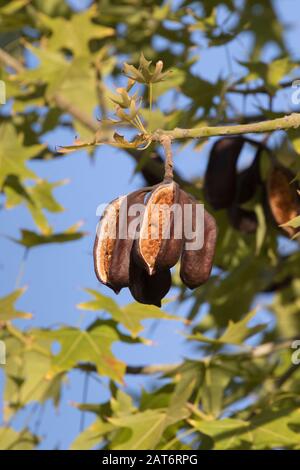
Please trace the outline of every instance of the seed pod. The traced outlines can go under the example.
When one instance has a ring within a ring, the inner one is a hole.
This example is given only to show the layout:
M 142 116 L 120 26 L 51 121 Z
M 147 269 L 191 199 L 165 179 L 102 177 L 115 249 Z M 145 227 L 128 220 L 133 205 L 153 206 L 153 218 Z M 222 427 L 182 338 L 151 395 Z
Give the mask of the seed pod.
M 248 234 L 255 233 L 257 229 L 258 223 L 256 213 L 253 211 L 244 209 L 240 207 L 236 204 L 232 204 L 230 208 L 227 211 L 229 220 L 232 226 L 237 230 L 243 233 Z
M 237 175 L 236 193 L 234 201 L 227 210 L 229 221 L 234 228 L 245 234 L 255 233 L 258 225 L 256 213 L 254 211 L 245 209 L 239 206 L 246 203 L 253 198 L 261 181 L 260 176 L 260 157 L 261 149 L 259 148 L 251 165 Z
M 137 250 L 133 249 L 131 253 L 130 268 L 130 281 L 129 285 L 130 291 L 135 300 L 141 303 L 153 305 L 161 307 L 161 300 L 168 292 L 171 286 L 171 274 L 169 269 L 159 270 L 151 275 L 147 271 L 136 258 L 137 256 Z
M 204 234 L 203 245 L 199 248 L 195 250 L 187 248 L 187 240 L 185 243 L 181 259 L 181 263 L 180 276 L 184 284 L 191 289 L 198 287 L 208 280 L 212 267 L 215 250 L 217 231 L 216 223 L 214 217 L 212 216 L 204 209 L 204 228 L 203 226 Z M 183 197 L 184 204 L 192 204 L 193 208 L 192 217 L 192 228 L 194 232 L 197 226 L 196 213 L 196 207 L 199 203 L 191 196 L 186 194 Z
M 152 191 L 146 204 L 146 208 L 142 222 L 139 240 L 136 246 L 137 254 L 137 263 L 139 258 L 141 263 L 147 270 L 150 275 L 154 273 L 158 269 L 162 270 L 170 268 L 176 264 L 181 254 L 183 242 L 182 233 L 178 233 L 176 223 L 177 225 L 177 210 L 181 208 L 179 199 L 180 189 L 176 183 L 171 182 L 169 183 L 163 183 L 159 185 Z
M 95 272 L 98 279 L 101 283 L 111 288 L 117 293 L 120 291 L 120 287 L 111 282 L 109 275 L 110 267 L 116 241 L 118 226 L 118 222 L 120 206 L 125 197 L 126 196 L 121 196 L 110 203 L 106 208 L 99 222 L 93 250 L 94 266 Z
M 294 176 L 292 172 L 286 168 L 276 163 L 272 168 L 267 180 L 267 195 L 269 207 L 277 225 L 281 225 L 286 223 L 293 218 L 300 214 L 300 199 L 297 191 L 298 189 L 298 183 L 293 182 Z M 299 230 L 292 227 L 281 227 L 290 237 L 294 236 Z
M 241 137 L 226 137 L 217 141 L 212 148 L 210 153 L 209 160 L 205 176 L 204 187 L 204 197 L 215 210 L 228 208 L 234 200 L 236 192 L 236 164 L 244 143 L 244 139 Z
M 110 265 L 109 274 L 110 283 L 120 288 L 129 286 L 129 274 L 130 254 L 135 237 L 136 232 L 139 228 L 140 221 L 143 215 L 140 211 L 145 208 L 144 201 L 146 194 L 149 192 L 150 188 L 143 188 L 130 194 L 123 199 L 120 205 L 118 225 L 118 235 L 115 243 L 114 250 Z M 137 213 L 133 213 L 134 205 L 136 205 Z
M 261 151 L 260 147 L 257 151 L 253 161 L 249 167 L 242 171 L 237 175 L 236 184 L 236 191 L 235 202 L 241 205 L 247 202 L 253 198 L 257 190 L 258 186 L 261 182 L 260 173 L 260 157 Z

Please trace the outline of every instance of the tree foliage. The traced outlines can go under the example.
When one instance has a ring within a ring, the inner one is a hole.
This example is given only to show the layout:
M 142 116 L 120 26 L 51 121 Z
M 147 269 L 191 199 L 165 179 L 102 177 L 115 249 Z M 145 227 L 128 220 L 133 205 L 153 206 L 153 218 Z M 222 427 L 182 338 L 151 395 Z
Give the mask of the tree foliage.
M 179 282 L 178 270 L 174 270 L 173 281 L 178 297 L 172 316 L 157 308 L 133 303 L 120 307 L 114 298 L 88 288 L 90 298 L 77 306 L 96 313 L 92 322 L 86 330 L 65 325 L 55 328 L 39 329 L 30 327 L 30 314 L 16 309 L 15 304 L 25 289 L 4 293 L 0 301 L 0 338 L 6 345 L 4 404 L 4 421 L 0 430 L 0 449 L 32 449 L 39 445 L 42 436 L 36 435 L 31 421 L 22 429 L 14 429 L 13 417 L 34 403 L 42 405 L 50 399 L 57 407 L 69 374 L 76 370 L 108 378 L 110 398 L 107 402 L 75 404 L 78 411 L 94 414 L 94 423 L 81 432 L 72 444 L 71 449 L 300 449 L 300 369 L 293 365 L 291 344 L 300 329 L 300 258 L 297 241 L 285 240 L 290 249 L 288 255 L 282 253 L 279 242 L 285 234 L 266 217 L 260 199 L 251 201 L 258 218 L 258 228 L 254 234 L 242 234 L 231 226 L 224 211 L 211 211 L 216 218 L 219 232 L 213 275 L 203 287 L 190 291 Z M 26 253 L 50 243 L 70 243 L 86 236 L 78 223 L 58 231 L 48 222 L 47 213 L 61 213 L 64 209 L 54 196 L 54 189 L 65 182 L 41 179 L 35 171 L 35 163 L 69 157 L 41 143 L 45 134 L 62 126 L 69 128 L 85 143 L 113 139 L 112 127 L 101 127 L 94 118 L 95 114 L 105 121 L 113 115 L 117 98 L 108 83 L 125 84 L 123 72 L 143 83 L 138 66 L 141 52 L 154 64 L 162 59 L 168 76 L 148 75 L 156 107 L 150 111 L 145 105 L 139 112 L 148 130 L 239 124 L 282 117 L 285 112 L 271 105 L 286 86 L 298 64 L 286 45 L 284 29 L 271 0 L 217 1 L 182 2 L 174 9 L 171 2 L 145 0 L 94 0 L 86 10 L 74 11 L 65 0 L 20 0 L 13 2 L 2 0 L 0 4 L 0 60 L 2 64 L 0 78 L 6 85 L 8 105 L 0 115 L 0 183 L 3 199 L 2 211 L 24 205 L 32 217 L 32 227 L 20 230 L 20 238 L 11 240 L 23 246 Z M 115 357 L 111 347 L 117 340 L 126 344 L 144 343 L 142 321 L 148 318 L 171 320 L 179 318 L 174 311 L 181 304 L 186 305 L 186 341 L 197 349 L 197 358 L 186 357 L 181 363 L 134 368 Z M 225 73 L 213 83 L 194 70 L 202 48 L 228 48 L 233 40 L 250 37 L 248 60 L 239 60 L 240 76 Z M 152 182 L 160 179 L 162 168 L 159 146 L 153 143 L 141 152 L 114 135 L 115 142 L 136 161 L 136 171 Z M 300 175 L 299 130 L 293 129 L 269 143 L 281 163 Z M 153 390 L 134 397 L 125 392 L 123 388 L 125 374 L 153 374 Z M 176 172 L 176 177 L 183 187 L 203 201 L 203 174 L 188 182 Z M 255 114 L 236 104 L 236 96 L 251 99 L 259 94 L 266 98 Z M 271 44 L 275 47 L 278 56 L 269 62 L 264 61 L 263 50 Z M 28 327 L 22 331 L 13 324 L 16 318 L 28 318 Z M 210 139 L 193 140 L 200 160 L 202 148 Z M 143 103 L 148 103 L 148 86 L 142 86 Z M 262 173 L 268 173 L 266 156 L 262 161 Z M 60 343 L 60 352 L 54 355 L 52 343 Z M 87 156 L 93 156 L 95 146 L 87 148 Z M 272 293 L 271 301 L 265 301 L 264 293 Z M 175 143 L 179 152 L 185 140 Z M 299 217 L 291 223 L 299 227 Z M 173 92 L 171 101 L 165 98 Z

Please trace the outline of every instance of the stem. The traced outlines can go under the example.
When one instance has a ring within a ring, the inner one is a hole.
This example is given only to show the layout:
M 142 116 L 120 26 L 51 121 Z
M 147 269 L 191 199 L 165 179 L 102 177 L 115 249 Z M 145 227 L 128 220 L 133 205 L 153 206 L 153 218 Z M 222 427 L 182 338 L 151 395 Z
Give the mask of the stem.
M 300 113 L 292 113 L 281 118 L 248 124 L 239 125 L 217 126 L 212 127 L 206 126 L 190 129 L 175 128 L 174 130 L 165 130 L 159 129 L 154 132 L 152 136 L 152 141 L 161 141 L 162 137 L 165 136 L 173 139 L 202 138 L 214 136 L 220 136 L 235 135 L 251 133 L 260 133 L 271 132 L 279 130 L 294 129 L 300 127 Z
M 145 134 L 147 133 L 146 129 L 145 129 L 141 120 L 139 116 L 138 117 L 138 113 L 136 116 L 136 120 L 138 124 L 141 131 Z
M 164 181 L 173 181 L 173 157 L 171 143 L 171 138 L 168 136 L 164 135 L 160 138 L 160 142 L 164 148 L 166 160 L 165 161 L 165 168 Z
M 152 108 L 153 96 L 153 85 L 150 81 L 149 86 L 149 108 L 150 112 L 152 112 Z

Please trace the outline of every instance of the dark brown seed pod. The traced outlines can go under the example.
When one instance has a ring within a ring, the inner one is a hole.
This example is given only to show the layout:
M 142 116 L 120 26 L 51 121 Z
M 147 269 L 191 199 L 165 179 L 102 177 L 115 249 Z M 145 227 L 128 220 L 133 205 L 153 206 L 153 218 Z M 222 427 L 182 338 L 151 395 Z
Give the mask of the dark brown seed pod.
M 203 245 L 199 248 L 195 250 L 187 248 L 187 240 L 185 243 L 181 259 L 180 277 L 185 285 L 191 289 L 198 287 L 207 281 L 211 272 L 215 250 L 217 231 L 216 223 L 214 217 L 212 216 L 204 209 L 204 217 L 203 224 L 204 236 Z M 199 203 L 191 196 L 185 193 L 182 199 L 185 204 L 192 204 L 193 208 L 192 215 L 192 228 L 194 232 L 197 226 L 195 218 L 196 216 L 196 207 Z
M 120 206 L 125 197 L 126 196 L 121 196 L 110 203 L 106 208 L 99 222 L 93 250 L 94 267 L 96 276 L 101 283 L 113 289 L 117 294 L 120 290 L 120 287 L 112 283 L 109 277 L 110 266 L 115 246 L 118 228 L 118 222 Z
M 267 179 L 267 197 L 270 210 L 277 225 L 281 225 L 286 223 L 300 214 L 300 200 L 298 192 L 298 184 L 293 181 L 295 177 L 291 171 L 284 167 L 276 163 L 272 168 Z M 290 237 L 294 236 L 300 230 L 287 226 L 282 228 Z
M 174 213 L 174 206 L 177 210 L 181 208 L 179 198 L 180 190 L 177 184 L 173 182 L 159 184 L 151 193 L 147 202 L 141 228 L 139 240 L 136 246 L 137 252 L 137 258 L 146 269 L 151 276 L 158 269 L 162 270 L 170 268 L 176 264 L 180 257 L 183 243 L 182 234 L 177 232 L 176 227 L 176 210 Z
M 139 230 L 140 221 L 143 215 L 143 209 L 145 208 L 144 201 L 146 195 L 150 190 L 150 188 L 142 188 L 142 189 L 132 192 L 121 201 L 119 213 L 118 228 L 118 235 L 115 242 L 113 254 L 111 260 L 109 271 L 109 279 L 111 284 L 118 287 L 119 289 L 129 286 L 129 273 L 130 255 L 134 240 L 136 231 Z M 138 212 L 133 212 L 134 208 Z
M 159 270 L 151 275 L 145 269 L 136 258 L 138 252 L 133 248 L 131 253 L 130 268 L 130 281 L 129 285 L 130 291 L 135 300 L 141 303 L 153 305 L 161 307 L 161 300 L 169 292 L 171 285 L 171 274 L 169 269 Z
M 236 191 L 235 202 L 241 205 L 246 203 L 251 200 L 254 196 L 261 181 L 260 174 L 260 162 L 261 148 L 259 148 L 256 153 L 253 161 L 249 167 L 242 171 L 237 175 L 236 184 Z
M 255 233 L 257 229 L 258 223 L 256 214 L 254 211 L 245 209 L 239 206 L 248 202 L 254 197 L 259 185 L 261 184 L 260 171 L 260 161 L 261 147 L 257 151 L 253 161 L 251 165 L 237 175 L 236 186 L 236 193 L 235 198 L 231 206 L 227 209 L 229 221 L 233 227 L 243 233 L 248 234 Z
M 227 211 L 229 220 L 233 228 L 243 233 L 248 234 L 255 233 L 257 229 L 258 223 L 256 213 L 253 211 L 244 209 L 240 207 L 236 204 L 233 204 Z
M 241 137 L 226 137 L 217 141 L 212 148 L 210 153 L 209 160 L 205 176 L 204 187 L 204 194 L 205 198 L 212 207 L 217 210 L 227 208 L 231 205 L 234 200 L 236 192 L 236 164 L 244 143 L 244 139 Z

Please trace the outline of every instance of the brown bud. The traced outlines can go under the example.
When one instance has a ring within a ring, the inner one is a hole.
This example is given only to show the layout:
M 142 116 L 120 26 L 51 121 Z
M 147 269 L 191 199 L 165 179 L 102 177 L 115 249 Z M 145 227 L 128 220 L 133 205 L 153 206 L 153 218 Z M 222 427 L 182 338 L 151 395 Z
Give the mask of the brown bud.
M 295 175 L 286 168 L 278 164 L 273 166 L 268 176 L 267 183 L 267 195 L 269 207 L 277 225 L 281 225 L 286 223 L 293 218 L 300 214 L 300 199 L 297 191 L 298 187 L 297 183 L 293 181 Z M 286 226 L 281 228 L 290 236 L 294 235 L 300 230 L 295 228 Z
M 212 148 L 210 153 L 209 160 L 205 176 L 204 187 L 204 194 L 206 199 L 214 209 L 221 209 L 228 208 L 234 200 L 236 192 L 236 164 L 244 143 L 244 139 L 241 137 L 226 137 L 217 141 Z
M 198 287 L 208 280 L 212 267 L 215 250 L 217 231 L 216 223 L 214 217 L 209 214 L 205 209 L 204 211 L 204 240 L 203 245 L 201 248 L 194 250 L 187 248 L 187 240 L 185 243 L 181 259 L 181 263 L 180 276 L 184 284 L 191 289 Z M 196 205 L 199 204 L 193 197 L 185 193 L 185 198 L 183 195 L 183 200 L 185 200 L 185 204 L 192 204 L 193 206 L 192 220 L 193 230 L 195 230 L 196 224 Z
M 172 182 L 168 183 L 163 183 L 159 185 L 152 191 L 146 204 L 146 208 L 142 222 L 139 240 L 136 246 L 138 258 L 151 276 L 157 269 L 163 270 L 170 268 L 176 264 L 181 254 L 183 241 L 181 232 L 177 234 L 175 239 L 176 225 L 176 212 L 174 212 L 174 206 L 177 210 L 181 208 L 179 199 L 180 189 L 176 183 Z
M 141 266 L 140 262 L 136 259 L 137 251 L 133 248 L 130 263 L 130 282 L 129 286 L 132 296 L 139 302 L 145 304 L 149 304 L 161 307 L 161 300 L 168 292 L 171 286 L 171 274 L 169 269 L 159 270 L 151 275 L 147 272 L 145 267 Z

